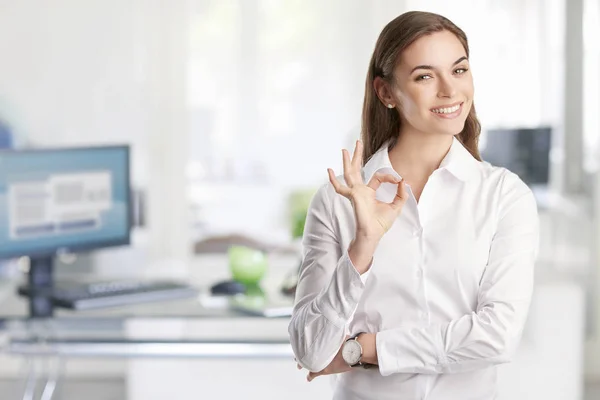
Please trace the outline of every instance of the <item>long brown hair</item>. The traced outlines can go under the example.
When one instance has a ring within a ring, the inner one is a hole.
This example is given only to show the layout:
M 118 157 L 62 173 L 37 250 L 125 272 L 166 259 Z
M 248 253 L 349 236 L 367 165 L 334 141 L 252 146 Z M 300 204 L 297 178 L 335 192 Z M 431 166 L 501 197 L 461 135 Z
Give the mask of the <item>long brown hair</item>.
M 389 109 L 380 101 L 375 90 L 374 81 L 376 77 L 380 77 L 391 84 L 393 80 L 393 71 L 401 53 L 416 40 L 423 36 L 442 31 L 448 31 L 454 34 L 460 41 L 469 57 L 469 49 L 466 34 L 450 20 L 440 15 L 428 12 L 412 11 L 400 15 L 385 26 L 378 39 L 369 66 L 367 74 L 363 107 L 361 136 L 364 146 L 363 156 L 364 164 L 385 143 L 390 139 L 395 143 L 400 132 L 401 122 L 399 113 L 395 108 Z M 477 147 L 481 128 L 473 104 L 465 122 L 464 129 L 458 134 L 458 139 L 477 160 L 482 161 Z

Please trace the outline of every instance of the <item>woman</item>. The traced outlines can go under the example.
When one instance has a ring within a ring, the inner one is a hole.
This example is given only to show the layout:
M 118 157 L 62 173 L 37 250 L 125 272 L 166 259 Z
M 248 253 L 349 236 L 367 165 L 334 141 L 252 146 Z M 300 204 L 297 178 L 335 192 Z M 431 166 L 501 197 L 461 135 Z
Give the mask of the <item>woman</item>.
M 334 399 L 492 399 L 496 397 L 496 365 L 510 360 L 520 339 L 530 303 L 538 238 L 537 206 L 531 191 L 513 172 L 481 162 L 477 147 L 480 128 L 473 104 L 473 87 L 466 34 L 445 17 L 426 12 L 408 12 L 391 21 L 382 31 L 369 65 L 363 111 L 362 142 L 358 141 L 352 157 L 343 149 L 344 174 L 338 178 L 328 169 L 330 184 L 321 187 L 311 202 L 303 237 L 304 254 L 289 333 L 299 368 L 307 368 L 309 381 L 323 374 L 336 376 Z

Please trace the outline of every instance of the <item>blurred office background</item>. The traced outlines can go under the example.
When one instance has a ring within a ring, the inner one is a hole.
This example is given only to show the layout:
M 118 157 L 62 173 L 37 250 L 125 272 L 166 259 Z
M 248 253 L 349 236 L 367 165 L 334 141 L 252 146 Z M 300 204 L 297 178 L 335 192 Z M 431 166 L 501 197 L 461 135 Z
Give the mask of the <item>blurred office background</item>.
M 120 143 L 132 145 L 131 182 L 136 204 L 136 224 L 130 246 L 83 253 L 59 267 L 64 274 L 84 271 L 98 277 L 162 276 L 195 279 L 208 285 L 227 274 L 226 247 L 230 244 L 251 244 L 271 251 L 268 281 L 277 284 L 298 264 L 289 203 L 293 193 L 309 192 L 326 181 L 328 166 L 340 172 L 339 148 L 349 148 L 358 135 L 366 69 L 377 36 L 386 23 L 403 12 L 415 9 L 437 12 L 452 19 L 469 36 L 478 114 L 483 127 L 481 148 L 491 162 L 507 163 L 536 189 L 542 224 L 542 239 L 532 313 L 516 362 L 502 368 L 502 390 L 506 399 L 599 399 L 600 391 L 600 115 L 600 0 L 462 0 L 456 1 L 368 0 L 78 0 L 0 0 L 0 142 L 18 148 L 85 146 Z M 100 358 L 68 359 L 55 398 L 76 399 L 82 391 L 88 399 L 112 399 L 197 398 L 208 386 L 223 385 L 226 399 L 247 391 L 247 398 L 278 398 L 287 392 L 274 382 L 286 382 L 303 396 L 327 398 L 330 388 L 325 381 L 307 385 L 292 360 L 270 364 L 266 361 L 230 360 L 226 366 L 209 360 L 141 360 Z M 0 355 L 0 391 L 20 398 L 24 358 Z M 17 263 L 0 266 L 3 279 L 12 279 L 21 273 Z M 235 322 L 231 329 L 267 330 Z M 495 142 L 501 132 L 515 139 Z M 152 328 L 180 331 L 186 321 L 181 326 Z

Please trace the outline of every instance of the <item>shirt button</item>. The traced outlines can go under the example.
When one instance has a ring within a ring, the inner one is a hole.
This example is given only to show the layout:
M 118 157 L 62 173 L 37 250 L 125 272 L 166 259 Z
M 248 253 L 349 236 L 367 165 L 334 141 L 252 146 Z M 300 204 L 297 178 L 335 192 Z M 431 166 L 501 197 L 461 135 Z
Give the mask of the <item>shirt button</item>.
M 427 312 L 421 311 L 419 313 L 420 318 L 425 319 L 427 319 L 429 316 Z
M 415 275 L 417 278 L 421 278 L 423 275 L 423 269 L 421 267 L 417 267 L 417 269 L 415 273 Z
M 418 237 L 422 235 L 423 232 L 423 228 L 419 228 L 415 230 L 413 234 L 415 236 L 413 237 Z

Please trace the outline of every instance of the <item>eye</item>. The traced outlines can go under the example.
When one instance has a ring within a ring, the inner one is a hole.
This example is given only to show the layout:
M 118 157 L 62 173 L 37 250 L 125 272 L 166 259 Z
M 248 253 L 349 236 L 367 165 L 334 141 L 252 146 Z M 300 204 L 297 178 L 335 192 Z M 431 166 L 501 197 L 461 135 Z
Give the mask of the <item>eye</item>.
M 429 74 L 425 74 L 423 75 L 419 75 L 416 79 L 416 81 L 423 81 L 427 80 L 432 79 L 432 76 Z
M 454 72 L 455 74 L 460 75 L 461 75 L 467 72 L 469 70 L 466 68 L 457 68 Z

